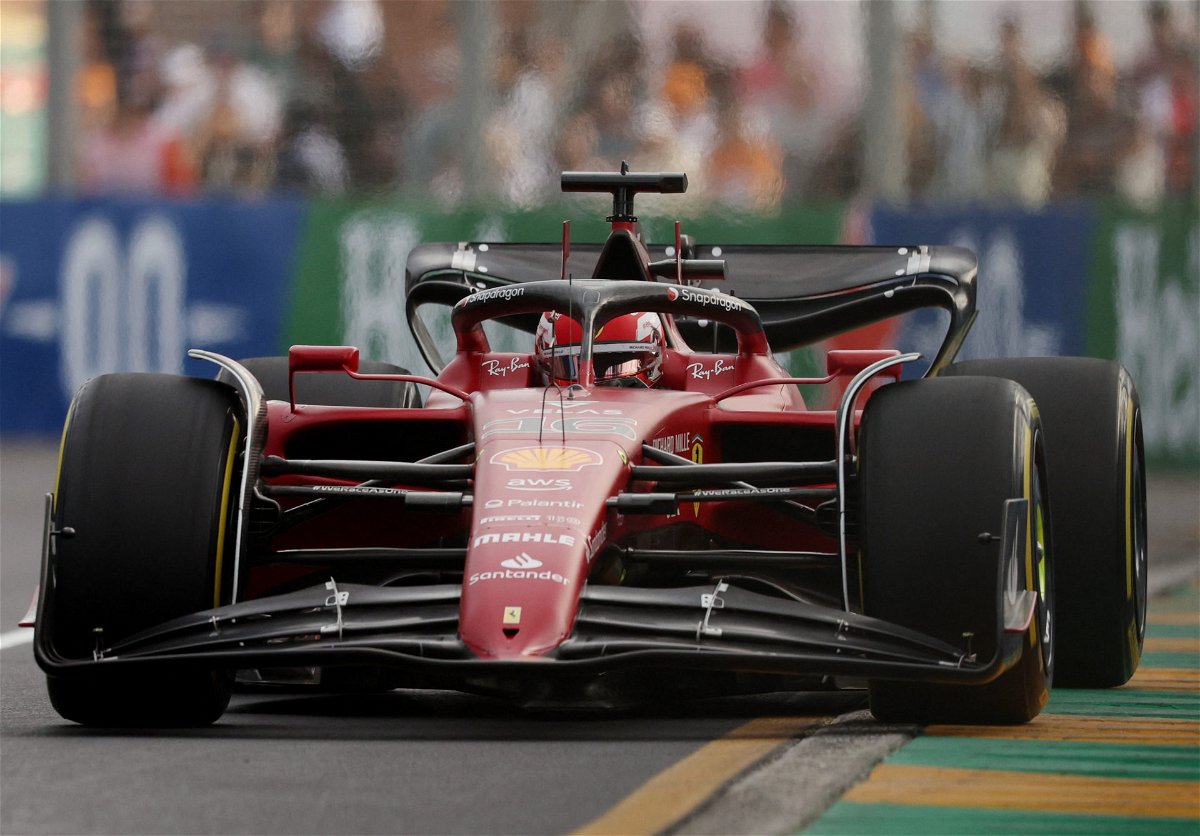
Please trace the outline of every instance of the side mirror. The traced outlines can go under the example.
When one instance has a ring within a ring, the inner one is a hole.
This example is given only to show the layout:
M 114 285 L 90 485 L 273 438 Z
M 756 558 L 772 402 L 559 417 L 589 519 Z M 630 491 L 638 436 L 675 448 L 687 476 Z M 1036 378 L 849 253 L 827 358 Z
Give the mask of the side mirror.
M 858 350 L 835 349 L 828 352 L 827 357 L 827 374 L 831 376 L 846 377 L 852 377 L 876 362 L 893 357 L 898 356 L 900 352 L 892 349 Z M 898 381 L 902 370 L 902 365 L 895 365 L 880 372 L 879 377 L 890 377 Z
M 289 348 L 289 394 L 291 409 L 295 412 L 294 377 L 297 372 L 343 372 L 356 373 L 359 368 L 360 353 L 358 348 L 346 346 L 326 346 L 296 345 Z

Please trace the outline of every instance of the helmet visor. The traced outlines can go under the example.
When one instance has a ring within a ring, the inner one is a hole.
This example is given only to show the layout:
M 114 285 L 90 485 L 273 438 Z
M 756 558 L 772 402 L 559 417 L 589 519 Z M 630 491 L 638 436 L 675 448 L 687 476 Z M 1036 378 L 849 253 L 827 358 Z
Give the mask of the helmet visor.
M 628 343 L 595 343 L 593 362 L 596 380 L 600 381 L 635 376 L 654 368 L 657 364 L 659 357 L 656 345 L 643 342 L 632 342 Z
M 593 346 L 593 363 L 596 382 L 637 375 L 656 367 L 659 357 L 655 346 L 642 342 L 598 343 Z M 551 349 L 547 356 L 548 374 L 558 380 L 577 380 L 580 345 L 561 345 Z

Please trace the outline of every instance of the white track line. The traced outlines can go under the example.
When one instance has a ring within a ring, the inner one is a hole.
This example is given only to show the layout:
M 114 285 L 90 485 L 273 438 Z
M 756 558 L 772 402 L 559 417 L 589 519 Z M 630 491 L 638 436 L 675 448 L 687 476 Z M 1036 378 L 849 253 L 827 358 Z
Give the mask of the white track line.
M 27 644 L 32 643 L 35 631 L 31 628 L 17 628 L 0 634 L 0 651 Z

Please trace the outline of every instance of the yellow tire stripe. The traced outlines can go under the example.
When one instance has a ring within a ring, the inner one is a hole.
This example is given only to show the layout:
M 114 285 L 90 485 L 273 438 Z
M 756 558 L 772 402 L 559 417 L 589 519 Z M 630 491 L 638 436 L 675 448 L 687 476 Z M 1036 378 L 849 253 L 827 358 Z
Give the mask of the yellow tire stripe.
M 66 442 L 69 428 L 75 411 L 76 401 L 72 400 L 67 414 L 64 423 L 60 439 L 59 453 L 56 468 L 52 506 L 52 514 L 57 510 L 57 502 L 60 492 L 61 476 Z
M 240 436 L 240 424 L 234 415 L 229 449 L 227 453 L 219 514 L 219 523 L 216 547 L 213 600 L 213 608 L 221 606 L 221 594 L 224 557 L 230 494 L 231 494 L 233 471 L 237 447 Z
M 722 786 L 761 760 L 785 742 L 831 721 L 832 717 L 770 717 L 755 719 L 737 728 L 656 775 L 606 813 L 577 830 L 574 834 L 654 834 L 662 831 L 694 810 Z
M 1023 496 L 1028 502 L 1025 568 L 1026 568 L 1025 589 L 1034 590 L 1041 594 L 1040 587 L 1034 582 L 1033 549 L 1033 541 L 1038 524 L 1036 519 L 1037 509 L 1033 507 L 1032 480 L 1033 476 L 1034 456 L 1032 424 L 1033 417 L 1037 416 L 1036 404 L 1030 403 L 1031 420 L 1025 423 L 1024 431 L 1023 448 L 1025 452 L 1023 466 Z M 1039 622 L 1039 618 L 1035 616 L 1031 621 L 1028 631 L 1029 646 L 1036 649 L 1042 626 Z
M 1079 813 L 1157 818 L 1195 818 L 1200 812 L 1200 785 L 1191 781 L 1163 781 L 1054 774 L 885 764 L 876 767 L 867 781 L 857 786 L 844 796 L 844 801 L 921 806 L 1027 810 L 1037 812 Z

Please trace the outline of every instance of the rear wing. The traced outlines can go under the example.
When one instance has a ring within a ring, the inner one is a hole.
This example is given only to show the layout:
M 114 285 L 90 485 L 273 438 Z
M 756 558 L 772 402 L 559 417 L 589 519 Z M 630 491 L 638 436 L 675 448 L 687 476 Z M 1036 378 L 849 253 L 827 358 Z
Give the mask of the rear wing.
M 684 272 L 685 283 L 725 292 L 753 305 L 761 316 L 767 337 L 774 351 L 789 351 L 867 324 L 926 307 L 942 308 L 950 313 L 949 329 L 929 371 L 934 375 L 952 361 L 975 317 L 977 259 L 972 251 L 953 246 L 829 246 L 706 244 L 683 238 L 682 259 L 725 260 L 724 280 L 689 280 Z M 406 269 L 406 313 L 417 344 L 435 372 L 444 365 L 417 311 L 425 304 L 451 305 L 470 293 L 521 282 L 559 279 L 562 269 L 562 244 L 460 242 L 420 244 L 409 253 Z M 594 277 L 605 244 L 571 244 L 568 272 L 577 278 Z M 712 331 L 704 332 L 698 320 L 678 319 L 680 331 L 688 342 L 712 344 Z M 674 247 L 659 244 L 646 247 L 651 259 L 675 259 Z M 532 332 L 537 320 L 513 323 Z

